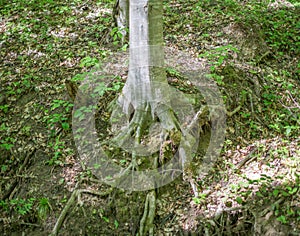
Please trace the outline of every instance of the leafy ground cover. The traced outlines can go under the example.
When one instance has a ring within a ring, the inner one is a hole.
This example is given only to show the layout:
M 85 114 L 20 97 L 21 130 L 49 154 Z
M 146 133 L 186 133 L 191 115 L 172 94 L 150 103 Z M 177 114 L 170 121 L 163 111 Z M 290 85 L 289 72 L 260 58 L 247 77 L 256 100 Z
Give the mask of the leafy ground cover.
M 276 1 L 272 3 L 264 1 L 165 1 L 165 42 L 168 47 L 187 52 L 193 57 L 201 59 L 220 88 L 227 110 L 227 132 L 222 154 L 210 175 L 200 178 L 198 173 L 193 175 L 199 191 L 199 196 L 195 197 L 189 185 L 180 179 L 173 183 L 158 190 L 159 197 L 157 213 L 155 220 L 156 235 L 172 235 L 187 232 L 203 235 L 275 235 L 300 234 L 299 174 L 300 118 L 299 83 L 299 2 Z M 71 195 L 77 189 L 76 204 L 69 208 L 67 216 L 60 228 L 60 235 L 115 235 L 136 234 L 144 202 L 145 193 L 126 193 L 99 183 L 78 161 L 71 130 L 71 114 L 73 103 L 67 81 L 80 81 L 91 68 L 118 50 L 125 50 L 127 46 L 120 44 L 121 38 L 112 18 L 113 1 L 34 1 L 15 1 L 2 1 L 0 9 L 1 14 L 0 29 L 0 142 L 1 192 L 0 209 L 1 231 L 6 235 L 16 234 L 47 235 L 53 230 Z M 98 89 L 114 96 L 120 90 L 127 74 L 122 74 L 108 86 Z M 169 70 L 170 81 L 179 87 L 180 77 L 176 71 Z M 98 125 L 99 136 L 105 138 L 109 134 L 106 125 Z M 105 117 L 109 118 L 105 103 L 101 108 L 101 122 L 105 124 Z M 125 165 L 128 160 L 122 159 L 119 164 Z

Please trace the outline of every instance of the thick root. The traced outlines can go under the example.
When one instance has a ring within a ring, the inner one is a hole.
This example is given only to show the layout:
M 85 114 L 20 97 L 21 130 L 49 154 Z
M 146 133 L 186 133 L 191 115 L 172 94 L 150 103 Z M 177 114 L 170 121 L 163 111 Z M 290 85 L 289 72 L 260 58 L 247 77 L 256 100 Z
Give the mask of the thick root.
M 185 167 L 185 164 L 192 155 L 191 150 L 196 142 L 196 140 L 192 131 L 197 124 L 199 114 L 196 115 L 195 119 L 191 121 L 190 125 L 185 125 L 185 127 L 181 125 L 173 110 L 168 106 L 163 104 L 156 107 L 154 114 L 156 118 L 155 120 L 151 114 L 151 110 L 149 106 L 144 106 L 143 109 L 137 109 L 133 114 L 133 116 L 126 127 L 121 130 L 117 136 L 113 139 L 113 143 L 132 154 L 132 161 L 126 172 L 130 169 L 139 169 L 136 160 L 136 156 L 156 156 L 154 161 L 149 168 L 157 169 L 159 159 L 163 163 L 163 157 L 167 151 L 169 145 L 178 147 L 181 154 L 182 167 Z M 148 193 L 145 202 L 143 215 L 140 222 L 139 236 L 150 235 L 154 235 L 154 222 L 156 207 L 156 197 L 155 185 L 152 190 Z M 197 188 L 190 178 L 189 179 L 196 197 L 198 195 Z
M 142 218 L 140 222 L 139 236 L 143 236 L 148 234 L 150 236 L 154 235 L 154 225 L 153 223 L 155 215 L 156 207 L 156 194 L 155 190 L 152 190 L 152 191 L 148 193 L 146 199 L 144 209 L 144 213 Z

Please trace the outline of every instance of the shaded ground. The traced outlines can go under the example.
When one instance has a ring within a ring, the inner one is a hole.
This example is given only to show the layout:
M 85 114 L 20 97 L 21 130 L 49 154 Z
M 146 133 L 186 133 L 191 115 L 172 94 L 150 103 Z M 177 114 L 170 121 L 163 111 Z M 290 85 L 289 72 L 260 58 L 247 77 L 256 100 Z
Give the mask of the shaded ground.
M 299 172 L 299 121 L 299 24 L 296 17 L 299 13 L 299 6 L 285 8 L 268 6 L 248 1 L 170 1 L 165 6 L 165 38 L 167 47 L 177 48 L 203 60 L 222 93 L 227 110 L 227 133 L 222 154 L 210 174 L 200 178 L 201 173 L 193 173 L 199 192 L 198 198 L 194 197 L 191 186 L 180 178 L 171 184 L 158 189 L 157 211 L 155 221 L 156 235 L 183 235 L 188 232 L 198 235 L 298 235 L 300 231 Z M 82 191 L 70 208 L 60 229 L 60 235 L 136 235 L 142 215 L 146 193 L 140 192 L 130 193 L 111 188 L 101 183 L 80 165 L 71 132 L 71 113 L 73 101 L 68 94 L 65 82 L 82 78 L 82 74 L 120 47 L 119 38 L 115 35 L 111 16 L 113 3 L 90 1 L 59 2 L 43 1 L 12 2 L 4 1 L 1 6 L 0 39 L 0 120 L 0 158 L 1 173 L 0 230 L 5 235 L 49 235 L 75 188 Z M 100 103 L 100 115 L 103 125 L 98 127 L 99 137 L 105 139 L 109 133 L 105 122 L 110 115 L 106 110 L 107 101 Z M 169 76 L 169 83 L 189 94 L 189 88 L 181 85 L 182 79 L 174 70 Z M 202 140 L 209 139 L 209 127 L 206 127 Z M 121 74 L 121 83 L 126 78 L 126 74 Z M 119 88 L 109 93 L 114 96 Z M 117 155 L 113 149 L 111 155 Z

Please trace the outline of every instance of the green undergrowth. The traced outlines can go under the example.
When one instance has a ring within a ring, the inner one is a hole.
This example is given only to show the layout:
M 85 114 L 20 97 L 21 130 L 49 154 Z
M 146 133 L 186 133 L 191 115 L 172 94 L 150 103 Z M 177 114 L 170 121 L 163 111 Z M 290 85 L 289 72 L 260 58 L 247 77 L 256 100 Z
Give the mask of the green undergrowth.
M 36 0 L 2 0 L 0 6 L 0 84 L 0 175 L 1 191 L 7 192 L 16 178 L 21 178 L 19 190 L 36 178 L 27 165 L 24 173 L 18 173 L 32 147 L 36 148 L 41 158 L 36 165 L 37 155 L 30 156 L 28 163 L 51 169 L 51 174 L 61 168 L 68 168 L 73 165 L 76 154 L 73 144 L 71 123 L 73 104 L 65 89 L 65 80 L 79 81 L 98 63 L 116 50 L 125 50 L 128 45 L 120 45 L 121 38 L 118 29 L 114 27 L 112 14 L 113 0 L 97 1 L 76 0 L 72 1 Z M 297 0 L 290 0 L 296 6 L 292 8 L 269 9 L 265 1 L 173 0 L 165 2 L 164 22 L 165 26 L 164 34 L 166 45 L 193 52 L 194 56 L 205 60 L 208 64 L 210 76 L 216 82 L 220 89 L 229 114 L 227 121 L 228 130 L 224 150 L 235 149 L 237 145 L 246 145 L 255 140 L 280 136 L 289 142 L 300 137 L 299 75 L 300 71 L 299 56 L 299 4 Z M 50 196 L 42 197 L 43 189 L 32 188 L 28 191 L 13 192 L 5 199 L 0 200 L 0 219 L 14 217 L 13 222 L 20 225 L 27 222 L 25 216 L 32 215 L 44 222 L 54 210 L 57 217 L 61 204 L 65 204 L 68 193 L 59 182 L 57 189 L 46 192 Z M 299 208 L 288 204 L 296 199 L 299 189 L 299 180 L 279 186 L 273 186 L 271 181 L 266 177 L 259 180 L 259 191 L 256 195 L 258 204 L 268 205 L 270 199 L 274 199 L 272 208 L 278 221 L 286 225 L 293 219 L 299 219 Z M 100 84 L 95 91 L 102 94 L 117 93 L 121 90 L 124 81 L 117 80 L 109 86 Z M 285 146 L 278 148 L 278 157 L 290 159 L 289 152 Z M 241 205 L 246 204 L 245 198 L 251 195 L 246 189 L 235 201 Z M 186 84 L 176 84 L 176 88 L 187 93 L 191 92 Z M 167 74 L 174 77 L 180 76 L 179 72 L 168 67 Z M 75 115 L 84 119 L 85 113 L 91 110 L 78 110 Z M 108 128 L 102 125 L 100 136 L 105 137 Z M 54 185 L 59 181 L 64 182 L 64 178 L 55 176 Z M 288 203 L 275 203 L 282 198 Z M 108 116 L 105 112 L 101 111 L 101 116 Z M 245 187 L 237 185 L 238 190 Z M 233 35 L 241 35 L 239 39 Z

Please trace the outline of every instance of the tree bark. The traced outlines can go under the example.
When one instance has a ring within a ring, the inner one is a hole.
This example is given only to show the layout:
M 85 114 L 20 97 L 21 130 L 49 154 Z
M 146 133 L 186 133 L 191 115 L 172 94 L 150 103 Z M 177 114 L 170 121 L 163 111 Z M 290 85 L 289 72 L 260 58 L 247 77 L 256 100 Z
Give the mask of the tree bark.
M 159 119 L 163 129 L 170 130 L 175 127 L 175 118 L 172 112 L 169 99 L 166 95 L 169 86 L 166 77 L 164 65 L 163 34 L 163 25 L 162 18 L 163 8 L 161 0 L 130 0 L 129 29 L 129 41 L 130 45 L 129 52 L 129 69 L 127 81 L 118 100 L 119 104 L 122 108 L 123 112 L 127 115 L 130 127 L 117 136 L 117 140 L 127 142 L 128 138 L 133 135 L 135 137 L 134 145 L 135 147 L 140 144 L 142 133 L 143 135 L 144 126 L 148 124 L 149 120 L 153 121 L 156 116 Z M 154 220 L 156 208 L 156 194 L 155 185 L 147 195 L 143 216 L 140 222 L 139 236 L 154 234 Z M 133 153 L 132 162 L 134 167 L 135 159 L 136 153 Z M 158 157 L 156 157 L 156 165 L 151 168 L 157 168 L 157 161 Z
M 114 7 L 113 11 L 113 15 L 116 26 L 118 27 L 123 37 L 122 39 L 122 43 L 124 43 L 125 38 L 127 34 L 127 31 L 129 23 L 129 0 L 117 0 Z
M 130 0 L 130 14 L 129 22 L 130 36 L 129 72 L 127 81 L 123 89 L 122 94 L 119 99 L 119 103 L 123 109 L 123 111 L 129 117 L 133 115 L 140 118 L 137 112 L 151 112 L 153 119 L 156 115 L 159 118 L 164 129 L 170 130 L 175 127 L 174 117 L 172 115 L 168 93 L 169 89 L 164 68 L 163 31 L 162 15 L 163 11 L 162 1 L 158 0 Z M 137 119 L 133 122 L 139 122 Z

